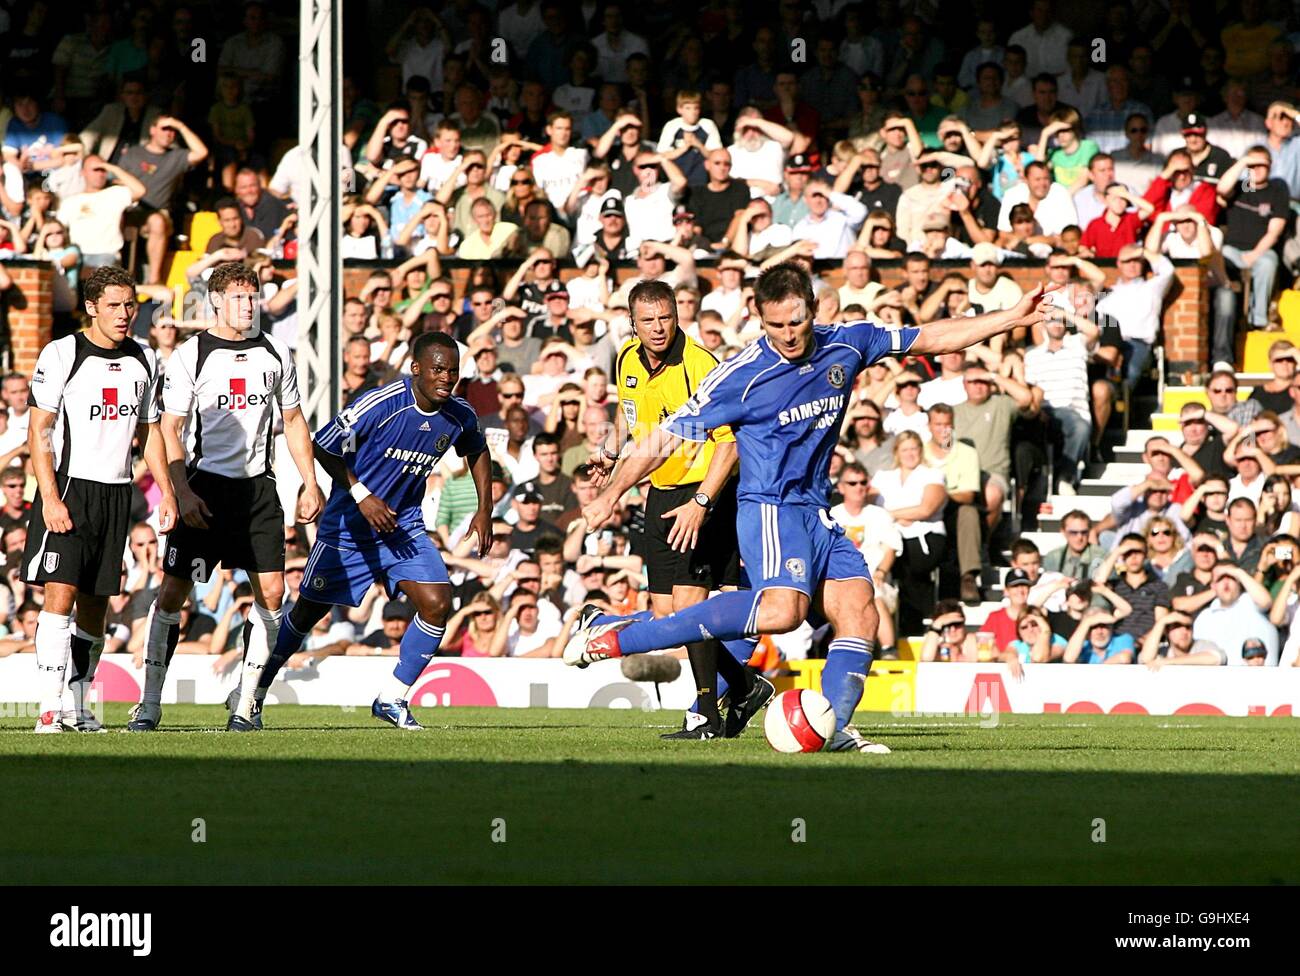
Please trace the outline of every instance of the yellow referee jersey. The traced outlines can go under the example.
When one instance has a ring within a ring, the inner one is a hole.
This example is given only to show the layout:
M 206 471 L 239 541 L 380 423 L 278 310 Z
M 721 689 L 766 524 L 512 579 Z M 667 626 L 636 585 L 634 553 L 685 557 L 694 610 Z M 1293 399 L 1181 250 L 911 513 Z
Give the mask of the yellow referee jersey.
M 631 438 L 640 443 L 656 427 L 679 409 L 696 390 L 703 379 L 719 362 L 711 353 L 680 329 L 660 366 L 652 371 L 638 337 L 631 338 L 620 350 L 617 363 L 617 376 L 620 404 Z M 715 442 L 732 442 L 735 438 L 729 427 L 720 427 L 711 432 L 709 440 L 701 443 L 685 442 L 651 475 L 651 485 L 663 489 L 702 482 L 712 460 Z

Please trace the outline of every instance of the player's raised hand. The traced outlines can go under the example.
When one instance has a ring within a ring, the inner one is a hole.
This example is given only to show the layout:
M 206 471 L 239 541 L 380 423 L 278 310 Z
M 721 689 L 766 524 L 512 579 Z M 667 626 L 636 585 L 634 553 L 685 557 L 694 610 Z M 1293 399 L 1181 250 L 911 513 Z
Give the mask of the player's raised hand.
M 64 533 L 71 532 L 74 526 L 68 509 L 61 499 L 54 497 L 47 499 L 42 499 L 43 516 L 47 530 L 53 533 Z
M 297 521 L 306 524 L 313 522 L 317 519 L 323 510 L 325 503 L 325 498 L 318 485 L 303 491 L 298 499 L 297 508 Z
M 211 517 L 212 513 L 201 498 L 186 486 L 182 487 L 178 485 L 176 504 L 179 510 L 179 517 L 187 525 L 193 528 L 202 529 L 209 528 L 206 518 Z M 173 512 L 173 521 L 176 516 Z
M 585 521 L 587 532 L 594 532 L 601 528 L 612 516 L 616 500 L 610 497 L 609 492 L 604 492 L 592 502 L 583 508 L 583 517 Z
M 663 519 L 675 519 L 668 533 L 667 540 L 672 550 L 685 553 L 695 548 L 697 544 L 700 530 L 707 514 L 707 509 L 692 499 L 662 515 Z
M 382 534 L 394 531 L 396 527 L 396 512 L 385 502 L 372 494 L 365 497 L 358 505 L 359 510 L 366 519 L 371 528 Z
M 496 541 L 492 525 L 492 515 L 490 510 L 479 509 L 475 514 L 470 524 L 470 530 L 475 536 L 477 540 L 479 558 L 486 558 Z

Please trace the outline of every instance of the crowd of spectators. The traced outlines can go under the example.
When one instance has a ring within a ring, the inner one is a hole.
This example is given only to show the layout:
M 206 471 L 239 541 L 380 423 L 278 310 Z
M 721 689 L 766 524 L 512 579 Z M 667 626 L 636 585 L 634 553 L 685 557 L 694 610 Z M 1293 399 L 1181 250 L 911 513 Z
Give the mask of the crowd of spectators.
M 681 329 L 724 361 L 762 334 L 750 284 L 763 267 L 793 259 L 813 273 L 819 320 L 907 325 L 1007 308 L 1021 298 L 1025 267 L 1056 288 L 1048 323 L 953 355 L 881 361 L 860 376 L 832 464 L 833 510 L 876 576 L 885 648 L 921 635 L 925 659 L 1254 664 L 1295 663 L 1300 506 L 1290 495 L 1300 464 L 1295 348 L 1280 340 L 1269 355 L 1276 378 L 1239 403 L 1233 361 L 1244 330 L 1277 328 L 1274 294 L 1300 267 L 1292 210 L 1300 198 L 1299 22 L 1256 0 L 1208 10 L 1182 0 L 1059 7 L 1048 0 L 1006 6 L 813 0 L 622 3 L 453 0 L 408 11 L 372 65 L 349 48 L 344 62 L 340 248 L 365 279 L 342 307 L 342 405 L 408 370 L 411 338 L 430 329 L 452 334 L 463 348 L 461 388 L 488 432 L 499 543 L 479 557 L 464 536 L 475 493 L 464 464 L 451 455 L 431 481 L 426 519 L 453 573 L 456 597 L 444 654 L 558 656 L 566 621 L 590 597 L 627 610 L 645 605 L 637 494 L 607 530 L 588 534 L 580 508 L 596 494 L 587 462 L 619 408 L 616 355 L 633 331 L 626 295 L 638 278 L 674 286 Z M 90 4 L 83 21 L 57 20 L 45 0 L 0 5 L 0 133 L 0 293 L 12 286 L 3 258 L 32 257 L 55 265 L 54 334 L 78 329 L 78 272 L 120 262 L 137 274 L 144 303 L 135 330 L 167 360 L 179 341 L 204 326 L 203 280 L 219 261 L 247 260 L 263 278 L 263 324 L 297 346 L 296 287 L 279 258 L 293 258 L 307 181 L 303 151 L 290 138 L 296 5 Z M 1062 519 L 1063 546 L 1046 554 L 1006 530 L 1031 528 L 1042 500 L 1077 492 L 1086 465 L 1104 460 L 1112 414 L 1149 376 L 1177 259 L 1204 262 L 1211 281 L 1209 405 L 1184 408 L 1181 437 L 1151 439 L 1144 479 L 1117 492 L 1105 520 L 1073 510 Z M 8 427 L 0 426 L 9 584 L 0 654 L 24 649 L 31 598 L 13 572 L 24 526 L 10 489 L 22 467 L 20 375 L 5 379 Z M 295 665 L 327 654 L 394 654 L 411 609 L 374 589 L 360 607 L 325 620 Z M 230 669 L 251 596 L 240 572 L 197 587 L 178 650 L 214 653 Z M 159 569 L 148 476 L 143 476 L 110 649 L 136 650 Z M 1009 546 L 1006 602 L 981 629 L 965 620 Z M 313 527 L 288 525 L 289 591 L 295 594 Z M 218 228 L 200 255 L 191 249 L 189 214 L 212 210 Z M 807 628 L 771 641 L 770 653 L 807 655 L 817 639 Z M 896 285 L 884 284 L 879 263 L 902 268 Z

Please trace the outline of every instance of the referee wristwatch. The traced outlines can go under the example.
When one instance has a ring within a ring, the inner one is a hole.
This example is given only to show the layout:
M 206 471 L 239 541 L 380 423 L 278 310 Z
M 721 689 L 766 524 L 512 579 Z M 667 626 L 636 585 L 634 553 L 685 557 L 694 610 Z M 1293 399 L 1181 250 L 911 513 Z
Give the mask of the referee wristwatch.
M 702 491 L 693 494 L 693 500 L 707 511 L 711 508 L 712 500 L 708 494 Z
M 610 451 L 606 446 L 602 445 L 601 448 L 601 456 L 607 460 L 613 462 L 617 462 L 620 457 L 620 453 Z

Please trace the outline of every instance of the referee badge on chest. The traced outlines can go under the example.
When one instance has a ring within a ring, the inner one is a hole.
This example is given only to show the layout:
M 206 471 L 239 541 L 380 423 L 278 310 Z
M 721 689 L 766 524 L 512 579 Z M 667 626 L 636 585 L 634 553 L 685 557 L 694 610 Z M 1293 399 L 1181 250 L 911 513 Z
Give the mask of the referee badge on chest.
M 829 369 L 827 375 L 827 380 L 831 385 L 837 389 L 843 388 L 846 382 L 846 373 L 844 367 L 839 364 L 834 364 Z

